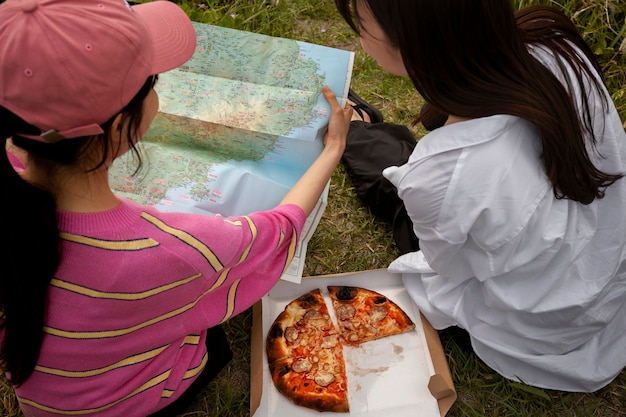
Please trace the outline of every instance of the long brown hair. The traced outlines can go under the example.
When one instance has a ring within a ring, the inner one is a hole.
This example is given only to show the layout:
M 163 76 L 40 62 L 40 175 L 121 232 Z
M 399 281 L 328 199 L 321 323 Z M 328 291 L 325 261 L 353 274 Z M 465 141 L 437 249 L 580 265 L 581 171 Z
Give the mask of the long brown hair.
M 515 13 L 509 0 L 335 0 L 337 8 L 348 24 L 358 33 L 360 28 L 356 5 L 369 8 L 391 44 L 400 51 L 406 70 L 416 89 L 435 111 L 463 117 L 476 118 L 500 114 L 509 114 L 528 120 L 538 129 L 542 141 L 544 166 L 557 198 L 567 198 L 586 204 L 604 196 L 605 188 L 622 177 L 623 173 L 606 173 L 596 169 L 587 151 L 596 152 L 596 141 L 591 124 L 592 117 L 587 103 L 583 100 L 580 117 L 572 94 L 571 79 L 562 84 L 554 74 L 530 54 L 529 44 L 546 48 L 560 58 L 559 65 L 573 68 L 577 83 L 582 87 L 582 97 L 587 97 L 584 80 L 604 98 L 603 82 L 596 78 L 600 70 L 593 54 L 566 15 L 549 6 L 533 6 Z M 603 104 L 605 112 L 608 106 L 606 98 Z M 592 65 L 586 65 L 583 57 Z

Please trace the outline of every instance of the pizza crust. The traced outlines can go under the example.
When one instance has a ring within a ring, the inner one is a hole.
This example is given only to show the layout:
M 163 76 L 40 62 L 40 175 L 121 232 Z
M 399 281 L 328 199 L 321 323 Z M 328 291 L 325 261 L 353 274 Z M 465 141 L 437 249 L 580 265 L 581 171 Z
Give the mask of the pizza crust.
M 349 412 L 349 404 L 347 400 L 345 376 L 342 384 L 344 389 L 327 389 L 333 385 L 340 385 L 333 373 L 317 372 L 313 375 L 293 371 L 294 358 L 286 358 L 286 359 L 271 363 L 269 367 L 272 378 L 277 390 L 295 404 L 301 406 L 313 409 L 318 411 Z M 332 375 L 332 378 L 322 381 L 326 386 L 320 385 L 315 381 L 321 378 L 328 378 L 328 375 Z

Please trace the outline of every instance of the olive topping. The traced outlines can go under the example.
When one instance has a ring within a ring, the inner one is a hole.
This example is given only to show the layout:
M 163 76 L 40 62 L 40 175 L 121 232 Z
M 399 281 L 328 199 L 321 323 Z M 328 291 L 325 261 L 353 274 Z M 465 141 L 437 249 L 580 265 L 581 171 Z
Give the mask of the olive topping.
M 342 286 L 338 288 L 337 294 L 337 298 L 340 300 L 349 300 L 353 299 L 356 295 L 356 290 L 358 290 L 354 287 L 346 286 Z
M 319 305 L 318 299 L 317 299 L 312 295 L 308 293 L 301 296 L 297 299 L 299 302 L 301 307 L 305 309 L 309 309 Z
M 383 296 L 379 296 L 381 297 L 377 297 L 374 301 L 374 304 L 385 304 L 383 303 L 387 302 L 387 298 Z

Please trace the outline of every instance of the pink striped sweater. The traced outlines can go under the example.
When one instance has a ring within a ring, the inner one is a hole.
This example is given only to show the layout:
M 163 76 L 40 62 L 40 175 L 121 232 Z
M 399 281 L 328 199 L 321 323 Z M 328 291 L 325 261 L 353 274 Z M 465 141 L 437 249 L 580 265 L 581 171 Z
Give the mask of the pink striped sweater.
M 59 212 L 63 261 L 50 285 L 44 340 L 36 371 L 17 391 L 25 416 L 83 415 L 127 417 L 148 415 L 171 403 L 191 384 L 202 370 L 207 359 L 205 345 L 206 329 L 227 320 L 254 304 L 275 284 L 293 256 L 297 240 L 306 218 L 305 213 L 296 205 L 284 205 L 270 211 L 230 218 L 174 213 L 164 213 L 123 200 L 117 208 L 106 212 L 87 214 Z

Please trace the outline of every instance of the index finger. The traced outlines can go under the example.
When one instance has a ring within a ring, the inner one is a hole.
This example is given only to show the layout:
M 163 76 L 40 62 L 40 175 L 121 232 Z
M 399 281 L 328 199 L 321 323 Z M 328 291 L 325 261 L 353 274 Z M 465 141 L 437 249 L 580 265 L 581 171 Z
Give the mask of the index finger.
M 327 86 L 323 86 L 322 91 L 325 98 L 330 105 L 331 106 L 331 110 L 335 107 L 341 107 L 339 103 L 335 94 L 331 88 Z

